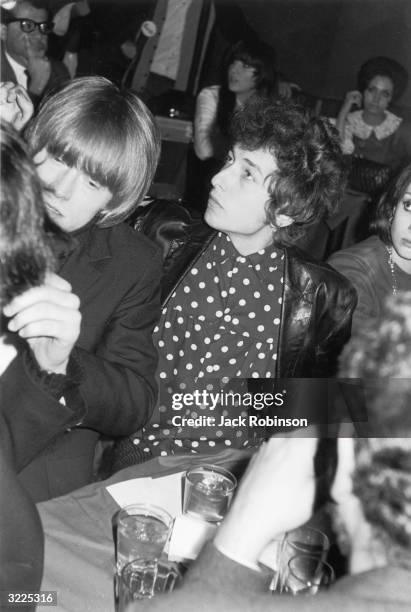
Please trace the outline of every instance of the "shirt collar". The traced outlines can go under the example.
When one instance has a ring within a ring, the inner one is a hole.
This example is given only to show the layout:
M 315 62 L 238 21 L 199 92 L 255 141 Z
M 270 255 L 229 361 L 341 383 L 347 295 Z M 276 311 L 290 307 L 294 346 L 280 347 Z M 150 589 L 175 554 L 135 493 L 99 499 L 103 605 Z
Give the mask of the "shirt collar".
M 20 64 L 14 59 L 5 50 L 5 55 L 9 63 L 15 74 L 17 82 L 25 88 L 27 89 L 28 81 L 28 77 L 26 67 Z

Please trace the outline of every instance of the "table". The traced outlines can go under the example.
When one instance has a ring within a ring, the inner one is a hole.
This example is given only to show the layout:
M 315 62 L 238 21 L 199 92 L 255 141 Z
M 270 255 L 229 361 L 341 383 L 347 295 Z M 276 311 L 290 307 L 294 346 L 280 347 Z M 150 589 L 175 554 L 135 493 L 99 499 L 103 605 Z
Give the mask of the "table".
M 114 566 L 113 518 L 119 508 L 116 502 L 106 490 L 107 485 L 138 477 L 157 476 L 165 476 L 199 464 L 210 463 L 223 466 L 233 472 L 237 477 L 241 476 L 252 454 L 252 450 L 228 449 L 218 454 L 210 455 L 192 455 L 160 457 L 145 463 L 124 469 L 105 481 L 91 484 L 68 495 L 38 504 L 38 508 L 45 533 L 45 550 L 44 573 L 41 589 L 57 591 L 58 606 L 52 610 L 68 612 L 114 612 L 113 576 Z

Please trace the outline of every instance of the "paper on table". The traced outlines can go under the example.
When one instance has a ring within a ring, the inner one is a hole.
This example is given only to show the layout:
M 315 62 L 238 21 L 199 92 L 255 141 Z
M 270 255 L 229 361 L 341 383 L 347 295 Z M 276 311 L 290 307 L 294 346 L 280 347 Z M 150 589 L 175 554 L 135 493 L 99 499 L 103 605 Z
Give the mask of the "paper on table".
M 133 479 L 114 484 L 107 487 L 107 490 L 119 505 L 121 507 L 131 504 L 142 503 L 153 504 L 158 506 L 169 512 L 172 517 L 174 517 L 181 513 L 182 503 L 182 478 L 186 472 L 181 472 L 171 475 L 154 479 L 150 477 Z
M 168 545 L 168 553 L 169 559 L 180 561 L 196 559 L 204 544 L 213 537 L 217 528 L 215 524 L 210 523 L 185 515 L 181 515 L 176 518 Z

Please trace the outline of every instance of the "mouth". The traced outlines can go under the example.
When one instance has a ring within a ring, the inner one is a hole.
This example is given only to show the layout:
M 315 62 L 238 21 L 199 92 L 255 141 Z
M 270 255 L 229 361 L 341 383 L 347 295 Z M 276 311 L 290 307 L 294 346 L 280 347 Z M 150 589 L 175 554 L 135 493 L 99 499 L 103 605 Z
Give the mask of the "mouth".
M 407 248 L 411 248 L 411 240 L 406 239 L 402 239 L 402 241 L 401 241 L 403 245 Z
M 221 209 L 223 208 L 222 206 L 215 197 L 210 194 L 209 196 L 208 203 L 209 207 L 210 205 L 214 205 L 221 208 Z
M 46 202 L 45 205 L 45 207 L 48 213 L 53 216 L 58 216 L 62 217 L 63 215 L 59 210 L 50 204 Z

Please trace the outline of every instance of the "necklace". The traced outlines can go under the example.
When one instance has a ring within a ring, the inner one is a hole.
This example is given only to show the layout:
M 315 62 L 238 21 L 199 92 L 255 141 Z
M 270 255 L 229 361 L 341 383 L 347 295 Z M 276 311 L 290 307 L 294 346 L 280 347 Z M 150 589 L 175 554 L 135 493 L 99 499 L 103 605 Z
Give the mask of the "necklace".
M 392 294 L 395 295 L 397 294 L 397 279 L 396 277 L 394 263 L 392 255 L 392 246 L 387 246 L 388 258 L 388 262 L 390 269 L 391 273 L 392 287 Z

